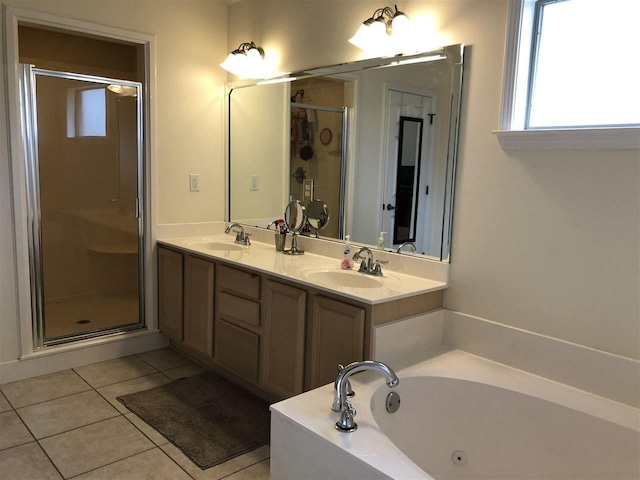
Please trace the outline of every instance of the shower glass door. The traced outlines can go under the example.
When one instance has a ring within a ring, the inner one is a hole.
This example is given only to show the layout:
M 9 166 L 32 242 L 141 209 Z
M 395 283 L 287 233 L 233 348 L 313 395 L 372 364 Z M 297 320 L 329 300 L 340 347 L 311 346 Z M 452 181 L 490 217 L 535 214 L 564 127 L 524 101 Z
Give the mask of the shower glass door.
M 22 123 L 27 179 L 34 348 L 143 327 L 143 227 L 141 201 L 143 197 L 142 112 L 141 83 L 38 69 L 24 64 L 21 68 Z

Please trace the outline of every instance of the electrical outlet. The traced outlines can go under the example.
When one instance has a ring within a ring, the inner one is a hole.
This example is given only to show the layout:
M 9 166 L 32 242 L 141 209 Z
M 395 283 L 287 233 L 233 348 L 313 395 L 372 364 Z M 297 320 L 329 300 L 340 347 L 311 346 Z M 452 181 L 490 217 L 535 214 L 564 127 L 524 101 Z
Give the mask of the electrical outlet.
M 251 175 L 250 178 L 250 191 L 258 191 L 259 189 L 259 176 L 257 175 Z
M 190 191 L 193 192 L 198 192 L 199 190 L 199 174 L 191 174 L 189 175 L 190 185 Z

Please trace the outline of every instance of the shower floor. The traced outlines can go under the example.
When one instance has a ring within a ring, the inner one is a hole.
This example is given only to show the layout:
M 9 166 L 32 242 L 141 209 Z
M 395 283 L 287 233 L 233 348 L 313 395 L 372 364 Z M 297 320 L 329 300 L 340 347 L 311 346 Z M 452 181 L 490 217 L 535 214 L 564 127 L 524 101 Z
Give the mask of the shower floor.
M 75 335 L 91 331 L 139 323 L 139 309 L 137 292 L 129 294 L 95 295 L 89 295 L 53 301 L 45 301 L 45 338 L 49 339 L 62 336 Z

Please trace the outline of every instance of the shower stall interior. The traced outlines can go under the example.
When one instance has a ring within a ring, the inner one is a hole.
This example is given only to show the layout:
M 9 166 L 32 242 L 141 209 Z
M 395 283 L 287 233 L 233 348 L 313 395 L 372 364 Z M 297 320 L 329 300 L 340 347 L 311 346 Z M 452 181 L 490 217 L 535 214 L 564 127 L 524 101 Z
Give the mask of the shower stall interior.
M 37 68 L 21 64 L 20 74 L 22 133 L 26 167 L 28 224 L 34 349 L 90 337 L 144 327 L 143 291 L 144 241 L 143 217 L 144 175 L 142 125 L 142 84 L 137 82 Z

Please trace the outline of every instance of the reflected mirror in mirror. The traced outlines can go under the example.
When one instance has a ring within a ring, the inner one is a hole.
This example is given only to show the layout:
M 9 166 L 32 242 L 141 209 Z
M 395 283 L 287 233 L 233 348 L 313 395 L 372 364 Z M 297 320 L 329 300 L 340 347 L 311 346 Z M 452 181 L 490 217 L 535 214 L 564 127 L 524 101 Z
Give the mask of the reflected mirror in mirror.
M 305 206 L 320 197 L 335 217 L 322 231 L 322 238 L 342 240 L 347 233 L 356 244 L 375 245 L 381 231 L 395 232 L 386 238 L 385 249 L 394 249 L 407 238 L 413 238 L 419 253 L 448 262 L 462 74 L 462 45 L 452 45 L 438 50 L 415 55 L 373 59 L 293 73 L 289 77 L 258 83 L 229 84 L 229 137 L 228 220 L 264 228 L 280 214 L 282 205 L 296 199 Z M 400 194 L 398 180 L 404 181 L 410 166 L 399 163 L 401 117 L 419 120 L 405 122 L 403 127 L 414 130 L 412 153 L 405 162 L 414 162 L 413 175 L 403 187 L 411 188 L 410 201 L 406 202 L 404 189 Z M 251 190 L 251 179 L 254 175 L 260 177 L 260 190 Z M 394 208 L 404 204 L 400 212 Z
M 303 207 L 299 201 L 291 201 L 287 206 L 284 215 L 285 222 L 288 229 L 292 232 L 298 232 L 304 226 L 305 222 L 305 207 Z
M 326 204 L 321 199 L 317 199 L 312 201 L 307 205 L 306 209 L 307 223 L 317 232 L 324 229 L 327 225 L 330 218 L 329 211 Z
M 405 117 L 401 116 L 400 121 L 395 189 L 395 207 L 391 209 L 387 206 L 388 210 L 393 210 L 393 244 L 401 244 L 407 242 L 416 242 L 416 225 L 418 218 L 418 196 L 420 171 L 422 154 L 423 122 L 422 118 Z

